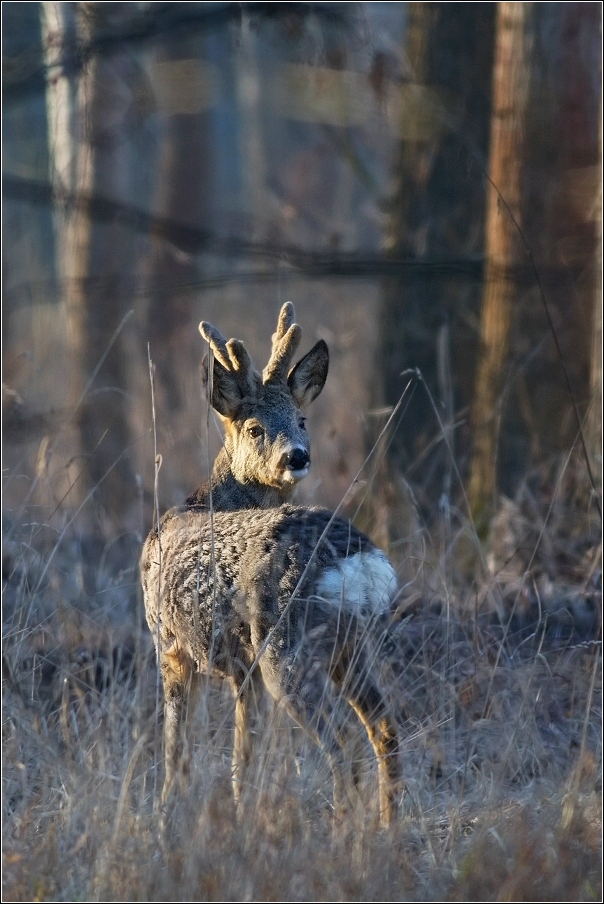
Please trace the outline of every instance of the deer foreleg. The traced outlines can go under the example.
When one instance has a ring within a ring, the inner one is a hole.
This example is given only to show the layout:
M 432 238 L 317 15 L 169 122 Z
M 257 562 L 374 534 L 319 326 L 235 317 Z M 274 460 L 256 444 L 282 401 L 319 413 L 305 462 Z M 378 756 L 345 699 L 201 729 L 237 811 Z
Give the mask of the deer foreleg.
M 162 805 L 166 802 L 179 773 L 183 775 L 188 772 L 188 752 L 186 748 L 185 729 L 188 710 L 193 707 L 198 680 L 189 657 L 175 642 L 161 654 L 161 672 L 164 691 L 164 741 L 165 775 L 161 799 Z

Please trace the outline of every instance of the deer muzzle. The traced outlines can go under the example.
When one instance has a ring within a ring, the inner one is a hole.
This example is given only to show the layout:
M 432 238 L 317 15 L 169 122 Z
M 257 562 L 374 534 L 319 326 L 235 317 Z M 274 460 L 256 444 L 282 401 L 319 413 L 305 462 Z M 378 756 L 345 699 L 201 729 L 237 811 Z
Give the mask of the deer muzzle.
M 310 465 L 310 456 L 307 450 L 302 447 L 294 447 L 283 453 L 280 462 L 280 470 L 282 471 L 284 480 L 294 483 L 302 479 L 307 475 Z

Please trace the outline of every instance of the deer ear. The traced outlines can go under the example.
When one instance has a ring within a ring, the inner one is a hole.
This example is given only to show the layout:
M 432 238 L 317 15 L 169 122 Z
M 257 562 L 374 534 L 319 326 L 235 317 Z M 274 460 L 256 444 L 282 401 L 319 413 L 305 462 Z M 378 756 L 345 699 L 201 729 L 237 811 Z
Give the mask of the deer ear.
M 201 368 L 202 382 L 211 394 L 210 404 L 218 413 L 229 419 L 233 419 L 242 399 L 241 390 L 233 374 L 229 371 L 214 357 L 211 384 L 209 386 L 209 367 L 208 358 L 206 354 L 202 360 Z
M 297 405 L 302 408 L 311 403 L 321 393 L 327 377 L 329 365 L 329 351 L 325 342 L 321 339 L 295 366 L 288 375 L 287 383 L 291 393 Z

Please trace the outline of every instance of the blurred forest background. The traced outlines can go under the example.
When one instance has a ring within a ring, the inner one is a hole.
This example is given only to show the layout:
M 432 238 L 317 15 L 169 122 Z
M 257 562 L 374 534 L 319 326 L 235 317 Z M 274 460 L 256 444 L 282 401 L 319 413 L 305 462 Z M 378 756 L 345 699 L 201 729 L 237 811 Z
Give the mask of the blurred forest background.
M 181 501 L 204 477 L 221 439 L 213 423 L 208 433 L 198 366 L 204 351 L 196 324 L 203 318 L 245 341 L 258 365 L 263 363 L 280 303 L 292 299 L 308 345 L 323 336 L 331 347 L 332 363 L 327 389 L 310 416 L 315 459 L 302 498 L 336 507 L 411 378 L 412 383 L 384 447 L 364 477 L 370 484 L 360 517 L 384 545 L 396 544 L 409 526 L 409 499 L 427 525 L 457 505 L 484 536 L 501 494 L 512 499 L 530 474 L 550 475 L 552 463 L 575 448 L 573 466 L 589 468 L 584 505 L 593 507 L 601 468 L 601 13 L 598 3 L 7 3 L 3 4 L 4 251 L 3 279 L 4 495 L 12 518 L 35 505 L 39 522 L 73 518 L 87 531 L 145 533 L 151 523 L 154 471 L 149 354 L 155 366 L 157 449 L 164 456 L 159 485 L 161 509 Z
M 440 3 L 3 2 L 3 783 L 4 900 L 601 900 L 602 6 L 595 2 Z M 406 791 L 397 823 L 387 836 L 372 830 L 373 782 L 358 752 L 360 807 L 345 820 L 336 820 L 320 762 L 274 708 L 264 719 L 246 819 L 235 820 L 229 787 L 232 699 L 209 687 L 198 709 L 197 766 L 166 845 L 158 845 L 161 774 L 161 693 L 151 637 L 144 620 L 138 569 L 141 542 L 153 523 L 156 468 L 160 511 L 181 502 L 206 478 L 222 438 L 200 380 L 202 318 L 244 342 L 257 366 L 265 365 L 279 307 L 291 299 L 304 332 L 300 354 L 323 337 L 332 355 L 326 389 L 308 412 L 313 466 L 297 492 L 301 501 L 340 508 L 389 553 L 401 581 L 382 667 L 398 720 Z

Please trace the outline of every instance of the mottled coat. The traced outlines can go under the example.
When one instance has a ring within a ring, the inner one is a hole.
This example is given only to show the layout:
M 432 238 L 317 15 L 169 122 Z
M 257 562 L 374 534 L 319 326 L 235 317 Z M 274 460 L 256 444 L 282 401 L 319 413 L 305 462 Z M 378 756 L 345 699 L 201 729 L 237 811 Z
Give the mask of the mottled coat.
M 251 679 L 260 675 L 267 690 L 320 745 L 332 765 L 338 793 L 340 740 L 333 710 L 336 690 L 354 709 L 365 728 L 378 760 L 381 821 L 389 823 L 400 784 L 396 728 L 375 677 L 376 625 L 383 631 L 397 582 L 389 561 L 364 534 L 324 509 L 285 503 L 296 481 L 307 472 L 311 458 L 298 403 L 318 395 L 327 373 L 325 350 L 319 344 L 287 374 L 292 353 L 293 307 L 284 306 L 273 342 L 273 354 L 261 379 L 251 368 L 241 342 L 224 340 L 214 328 L 202 324 L 219 363 L 214 362 L 212 401 L 226 423 L 227 439 L 209 484 L 198 489 L 184 505 L 170 510 L 145 541 L 140 562 L 147 620 L 155 642 L 165 692 L 166 798 L 181 762 L 184 717 L 191 689 L 202 674 L 228 679 L 236 695 L 236 719 L 233 757 L 235 795 L 239 796 L 245 768 L 251 754 L 247 721 Z M 289 406 L 277 411 L 268 403 L 276 398 L 287 399 Z

